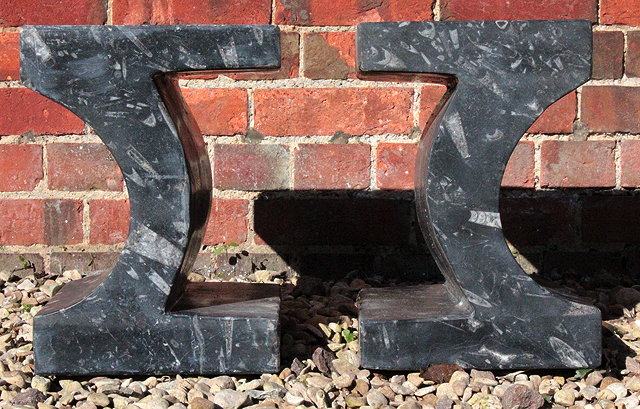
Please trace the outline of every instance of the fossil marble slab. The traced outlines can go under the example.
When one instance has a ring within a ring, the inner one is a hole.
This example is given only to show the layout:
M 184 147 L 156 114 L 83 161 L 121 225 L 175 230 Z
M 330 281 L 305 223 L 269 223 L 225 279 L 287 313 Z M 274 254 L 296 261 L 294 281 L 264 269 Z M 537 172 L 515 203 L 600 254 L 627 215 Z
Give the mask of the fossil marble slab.
M 408 75 L 433 74 L 450 85 L 449 99 L 421 138 L 416 179 L 416 203 L 422 229 L 432 252 L 446 278 L 446 284 L 408 288 L 364 290 L 360 297 L 360 343 L 363 366 L 378 369 L 419 369 L 433 363 L 450 362 L 466 367 L 498 369 L 529 368 L 575 368 L 598 366 L 601 356 L 600 313 L 596 308 L 557 295 L 538 285 L 521 270 L 507 246 L 502 232 L 498 205 L 501 179 L 510 154 L 523 134 L 546 107 L 590 78 L 592 52 L 591 27 L 589 21 L 487 21 L 466 22 L 363 23 L 357 27 L 357 51 L 360 71 L 368 75 L 402 73 Z
M 174 73 L 183 71 L 260 69 L 277 68 L 280 63 L 279 32 L 275 26 L 25 26 L 21 34 L 21 77 L 25 85 L 60 103 L 86 121 L 106 144 L 122 170 L 129 195 L 131 215 L 128 239 L 115 268 L 110 272 L 85 278 L 67 285 L 34 317 L 34 347 L 36 371 L 41 374 L 76 375 L 255 373 L 274 371 L 279 368 L 279 291 L 277 286 L 230 283 L 187 283 L 185 277 L 198 252 L 210 207 L 211 173 L 205 145 L 197 126 L 181 96 Z

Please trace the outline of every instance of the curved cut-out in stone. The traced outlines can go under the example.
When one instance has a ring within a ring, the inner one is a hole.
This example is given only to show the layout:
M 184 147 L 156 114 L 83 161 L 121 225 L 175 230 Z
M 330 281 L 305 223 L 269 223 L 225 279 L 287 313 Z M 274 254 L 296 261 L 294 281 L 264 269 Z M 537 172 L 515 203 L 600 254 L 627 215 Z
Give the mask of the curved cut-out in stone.
M 449 75 L 455 78 L 450 98 L 426 131 L 420 143 L 416 179 L 416 205 L 422 229 L 432 252 L 446 279 L 445 285 L 363 290 L 360 296 L 360 341 L 362 366 L 379 369 L 419 369 L 433 363 L 450 362 L 466 367 L 497 369 L 534 368 L 576 368 L 598 366 L 601 357 L 600 314 L 598 309 L 551 293 L 528 277 L 513 258 L 502 233 L 498 204 L 501 179 L 508 160 L 519 139 L 545 108 L 589 79 L 591 68 L 591 27 L 588 21 L 489 21 L 469 22 L 363 23 L 357 29 L 359 68 L 364 73 L 401 73 Z
M 260 373 L 278 370 L 279 363 L 279 290 L 277 286 L 231 283 L 187 283 L 185 277 L 199 250 L 211 202 L 211 171 L 203 139 L 180 93 L 172 72 L 277 68 L 280 63 L 279 30 L 272 26 L 25 26 L 21 34 L 21 77 L 25 85 L 64 105 L 88 123 L 108 147 L 124 174 L 130 200 L 131 217 L 128 241 L 113 271 L 68 283 L 34 318 L 34 347 L 36 371 L 42 374 L 86 375 L 95 374 Z

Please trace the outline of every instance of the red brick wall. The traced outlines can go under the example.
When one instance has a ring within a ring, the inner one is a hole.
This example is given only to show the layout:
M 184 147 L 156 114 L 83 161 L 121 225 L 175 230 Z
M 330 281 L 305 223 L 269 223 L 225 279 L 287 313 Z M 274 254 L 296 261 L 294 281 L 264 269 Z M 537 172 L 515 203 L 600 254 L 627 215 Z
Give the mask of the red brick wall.
M 248 252 L 236 266 L 224 265 L 220 271 L 240 271 L 256 263 L 279 268 L 285 262 L 304 273 L 359 269 L 379 272 L 424 271 L 425 253 L 411 204 L 416 144 L 426 121 L 443 94 L 443 86 L 414 83 L 369 82 L 355 78 L 354 25 L 367 21 L 509 19 L 588 19 L 594 23 L 594 79 L 549 108 L 523 138 L 513 154 L 503 181 L 502 217 L 508 239 L 528 260 L 520 259 L 530 270 L 571 267 L 574 260 L 590 269 L 606 268 L 613 272 L 638 270 L 636 249 L 640 242 L 640 74 L 640 5 L 637 0 L 374 0 L 179 0 L 59 0 L 42 3 L 29 0 L 0 0 L 0 268 L 19 267 L 18 255 L 47 270 L 109 268 L 126 238 L 128 203 L 121 174 L 99 138 L 75 116 L 58 105 L 23 87 L 19 81 L 18 36 L 22 24 L 278 24 L 282 30 L 282 68 L 275 73 L 196 77 L 181 80 L 184 92 L 209 145 L 215 184 L 212 214 L 198 268 L 228 261 L 228 257 L 215 255 L 218 244 L 233 242 Z

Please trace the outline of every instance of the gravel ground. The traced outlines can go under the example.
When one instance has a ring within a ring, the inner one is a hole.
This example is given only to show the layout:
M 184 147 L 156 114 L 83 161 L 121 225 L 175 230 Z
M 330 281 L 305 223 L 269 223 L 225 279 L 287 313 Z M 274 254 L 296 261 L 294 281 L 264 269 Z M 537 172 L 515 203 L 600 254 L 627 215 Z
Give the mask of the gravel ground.
M 45 276 L 26 269 L 16 272 L 0 272 L 0 408 L 111 408 L 150 409 L 182 408 L 207 409 L 318 407 L 323 408 L 476 409 L 551 408 L 626 409 L 640 406 L 640 362 L 635 358 L 640 346 L 640 292 L 631 279 L 599 274 L 597 279 L 572 277 L 568 274 L 546 277 L 543 284 L 559 291 L 572 291 L 595 302 L 603 312 L 604 357 L 602 367 L 595 370 L 501 372 L 465 371 L 455 365 L 439 364 L 414 373 L 380 373 L 359 368 L 358 327 L 355 299 L 360 289 L 381 283 L 357 278 L 332 282 L 308 278 L 301 280 L 284 278 L 274 271 L 258 271 L 237 281 L 274 282 L 283 285 L 282 322 L 282 363 L 287 366 L 280 373 L 249 377 L 176 377 L 64 379 L 33 375 L 32 318 L 63 284 L 82 277 L 78 271 L 67 271 L 61 276 Z M 190 280 L 203 281 L 211 279 L 191 273 Z

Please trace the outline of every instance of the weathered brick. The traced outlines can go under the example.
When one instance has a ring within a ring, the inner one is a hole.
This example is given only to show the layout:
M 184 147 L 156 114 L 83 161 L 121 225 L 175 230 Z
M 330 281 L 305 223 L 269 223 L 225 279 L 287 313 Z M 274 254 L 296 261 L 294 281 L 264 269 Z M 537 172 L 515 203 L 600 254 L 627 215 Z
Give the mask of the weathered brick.
M 96 190 L 107 190 L 120 191 L 123 187 L 123 176 L 117 164 L 105 145 L 96 143 L 77 144 L 51 144 L 47 146 L 48 178 L 49 188 L 55 190 L 75 191 Z
M 640 77 L 640 31 L 629 31 L 627 34 L 627 50 L 625 58 L 625 72 L 627 76 L 632 77 Z
M 305 67 L 304 76 L 308 78 L 317 79 L 344 79 L 356 77 L 355 66 L 355 33 L 351 32 L 331 32 L 329 33 L 311 33 L 304 36 L 303 39 L 305 48 L 304 67 Z
M 248 190 L 274 190 L 285 189 L 289 187 L 289 168 L 290 160 L 288 147 L 280 145 L 258 145 L 250 144 L 242 145 L 220 144 L 214 146 L 214 159 L 213 163 L 214 173 L 214 187 L 221 189 Z
M 248 201 L 240 199 L 224 199 L 214 198 L 212 201 L 211 209 L 203 241 L 204 245 L 211 245 L 225 243 L 242 243 L 246 241 L 247 237 L 247 227 Z
M 416 158 L 418 147 L 416 143 L 380 143 L 377 148 L 377 162 L 376 181 L 378 189 L 391 190 L 410 190 L 414 189 Z
M 433 16 L 432 12 L 433 0 L 310 0 L 276 0 L 275 7 L 275 24 L 304 25 L 352 25 L 363 22 L 392 21 L 416 21 L 431 20 Z
M 349 245 L 362 246 L 375 245 L 408 246 L 413 231 L 412 224 L 414 220 L 412 201 L 369 198 L 343 198 L 301 199 L 278 198 L 255 200 L 254 229 L 257 235 L 256 240 L 257 244 L 282 245 Z
M 43 200 L 33 199 L 0 199 L 0 232 L 0 245 L 28 245 L 44 243 L 44 204 Z
M 207 1 L 187 0 L 113 0 L 113 24 L 269 24 L 271 15 L 271 0 L 211 0 Z
M 111 270 L 115 265 L 119 257 L 119 252 L 56 252 L 51 254 L 50 265 L 50 274 L 55 275 L 61 275 L 64 271 L 73 270 L 77 270 L 82 273 L 92 271 Z
M 255 128 L 264 135 L 273 136 L 292 136 L 331 135 L 338 131 L 354 135 L 391 133 L 404 134 L 408 133 L 412 125 L 411 109 L 413 90 L 404 88 L 290 88 L 288 89 L 270 89 L 256 90 L 254 95 L 255 107 Z
M 212 262 L 210 270 L 217 277 L 228 279 L 232 277 L 244 276 L 256 270 L 256 268 L 261 269 L 284 272 L 287 276 L 291 276 L 292 269 L 288 263 L 289 256 L 284 255 L 284 259 L 280 254 L 270 253 L 257 253 L 253 252 L 242 254 L 232 247 L 218 255 L 207 253 L 211 256 Z
M 19 55 L 19 33 L 13 32 L 0 32 L 0 80 L 19 80 L 19 70 L 20 66 Z
M 577 96 L 575 91 L 564 96 L 546 109 L 531 126 L 527 132 L 532 133 L 541 133 L 554 134 L 571 133 L 573 130 L 573 122 L 575 121 L 577 110 Z
M 441 4 L 441 20 L 525 20 L 530 19 L 539 20 L 584 19 L 595 21 L 597 12 L 597 0 L 541 0 L 537 1 L 523 0 L 500 1 L 490 0 L 478 0 L 474 1 L 464 0 L 443 0 Z
M 44 217 L 45 221 L 44 232 L 45 243 L 53 245 L 64 245 L 81 243 L 83 240 L 83 229 L 82 225 L 83 217 L 83 202 L 76 200 L 45 200 L 44 207 Z
M 589 86 L 583 88 L 582 92 L 581 115 L 582 120 L 590 130 L 598 132 L 640 132 L 640 98 L 640 87 L 610 86 Z
M 541 170 L 540 181 L 542 186 L 549 187 L 610 187 L 615 186 L 615 157 L 614 153 L 615 141 L 544 141 L 541 146 Z
M 615 24 L 636 25 L 640 25 L 640 3 L 636 0 L 600 0 L 600 24 Z
M 38 254 L 21 253 L 17 254 L 7 253 L 0 253 L 0 271 L 10 271 L 15 273 L 19 276 L 22 274 L 32 274 L 35 272 L 40 273 L 44 272 L 44 262 L 42 256 Z
M 436 111 L 441 104 L 445 102 L 443 99 L 448 87 L 443 85 L 433 84 L 422 86 L 421 90 L 420 101 L 419 108 L 420 106 L 419 125 L 424 131 L 427 124 L 432 118 L 433 115 L 438 113 Z
M 39 145 L 0 145 L 0 191 L 28 191 L 34 189 L 43 178 L 42 155 L 42 147 Z
M 576 220 L 578 216 L 576 203 L 566 198 L 551 198 L 540 197 L 536 198 L 502 198 L 500 202 L 500 212 L 505 238 L 517 248 L 524 248 L 528 246 L 569 245 L 577 243 L 579 231 Z
M 533 188 L 535 183 L 534 174 L 534 143 L 529 141 L 521 141 L 516 146 L 507 164 L 503 177 L 501 185 L 504 187 L 523 188 Z
M 593 51 L 592 74 L 592 79 L 618 79 L 622 77 L 623 71 L 624 49 L 624 34 L 620 31 L 595 31 L 593 34 Z
M 621 183 L 623 187 L 640 187 L 640 140 L 622 140 L 620 147 L 620 151 Z
M 209 135 L 232 135 L 246 132 L 248 121 L 247 123 L 248 108 L 247 91 L 244 89 L 231 89 L 216 88 L 214 89 L 183 89 L 182 93 L 202 133 Z
M 624 196 L 592 196 L 584 198 L 582 216 L 582 226 L 583 240 L 588 243 L 615 243 L 636 244 L 640 242 L 640 212 L 637 211 L 640 205 L 640 197 Z
M 115 244 L 124 242 L 127 238 L 129 223 L 129 200 L 124 200 L 99 199 L 97 200 L 91 200 L 89 204 L 90 212 L 90 242 L 93 244 Z
M 31 90 L 23 88 L 0 88 L 0 135 L 15 135 L 30 132 L 37 134 L 71 134 L 83 132 L 84 124 L 79 118 L 65 108 L 49 99 Z
M 99 0 L 60 0 L 43 2 L 34 0 L 0 0 L 0 26 L 20 26 L 28 24 L 33 25 L 72 25 L 85 24 L 102 25 L 106 20 L 106 2 Z
M 362 144 L 300 144 L 294 151 L 294 189 L 311 189 L 338 190 L 364 189 L 370 186 L 370 166 L 371 160 L 370 145 Z

